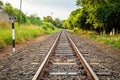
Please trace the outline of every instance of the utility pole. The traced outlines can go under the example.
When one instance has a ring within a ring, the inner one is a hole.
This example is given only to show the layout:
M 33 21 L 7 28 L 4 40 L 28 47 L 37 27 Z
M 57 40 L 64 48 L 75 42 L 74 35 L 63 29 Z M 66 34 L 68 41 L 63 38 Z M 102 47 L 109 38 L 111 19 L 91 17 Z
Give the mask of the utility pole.
M 53 19 L 53 14 L 55 13 L 51 12 L 50 14 Z
M 22 0 L 20 0 L 20 8 L 19 19 L 19 25 L 18 23 L 19 27 L 21 23 L 21 16 L 23 15 L 21 13 L 22 9 L 21 11 L 22 5 Z

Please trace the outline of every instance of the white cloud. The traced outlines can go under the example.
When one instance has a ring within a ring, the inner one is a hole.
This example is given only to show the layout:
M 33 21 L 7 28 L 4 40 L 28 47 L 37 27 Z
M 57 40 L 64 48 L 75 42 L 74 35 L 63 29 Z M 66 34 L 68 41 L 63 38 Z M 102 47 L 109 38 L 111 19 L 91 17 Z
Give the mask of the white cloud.
M 21 0 L 23 1 L 22 4 L 22 10 L 23 12 L 28 14 L 28 15 L 32 14 L 36 14 L 42 18 L 44 16 L 50 15 L 51 11 L 53 14 L 52 16 L 55 18 L 66 19 L 69 15 L 72 10 L 76 9 L 75 2 L 75 0 Z M 20 5 L 20 0 L 5 0 L 2 2 L 7 2 L 11 3 L 14 7 L 19 9 Z

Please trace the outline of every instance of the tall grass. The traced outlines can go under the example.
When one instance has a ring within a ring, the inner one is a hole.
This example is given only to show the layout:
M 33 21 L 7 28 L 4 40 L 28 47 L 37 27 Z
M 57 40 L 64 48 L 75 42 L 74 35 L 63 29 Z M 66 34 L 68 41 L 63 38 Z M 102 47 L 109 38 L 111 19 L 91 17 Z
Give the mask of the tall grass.
M 7 44 L 11 44 L 12 43 L 11 39 L 13 38 L 9 35 L 11 34 L 10 25 L 9 23 L 6 23 L 2 21 L 0 21 L 0 47 L 3 47 Z
M 23 25 L 19 27 L 17 26 L 15 26 L 15 36 L 16 40 L 15 38 L 16 42 L 17 43 L 23 43 L 27 40 L 34 38 L 35 38 L 40 35 L 44 34 L 44 31 L 41 27 L 33 25 Z M 6 26 L 3 27 L 5 28 L 2 27 L 0 27 L 0 47 L 6 47 L 4 46 L 12 44 L 12 30 L 9 25 L 8 27 L 7 25 L 7 29 L 6 27 L 5 29 Z
M 15 28 L 16 36 L 16 43 L 24 42 L 29 39 L 35 38 L 40 35 L 44 34 L 44 30 L 39 26 L 31 25 L 27 26 L 29 25 L 23 25 L 19 27 L 17 27 Z
M 120 49 L 120 35 L 111 36 L 107 35 L 86 35 L 93 40 L 106 44 L 110 44 L 110 45 Z
M 47 33 L 48 34 L 52 34 L 59 31 L 59 29 L 56 29 L 55 26 L 51 25 L 53 24 L 47 23 L 46 25 L 46 23 L 41 26 L 33 25 L 21 25 L 19 28 L 18 25 L 19 24 L 15 23 L 15 37 L 16 43 L 23 43 L 27 41 L 25 40 L 29 40 L 33 38 L 37 38 L 36 37 Z M 0 47 L 6 47 L 4 46 L 12 44 L 12 33 L 11 24 L 10 23 L 0 22 Z
M 10 34 L 12 33 L 10 32 L 12 31 L 8 30 L 3 31 L 1 28 L 0 31 L 0 47 L 3 46 L 5 46 L 7 44 L 11 44 L 12 40 L 12 38 Z
M 104 34 L 104 35 L 101 35 L 97 33 L 92 31 L 87 31 L 87 33 L 84 33 L 84 31 L 81 30 L 75 29 L 74 30 L 69 30 L 69 32 L 71 32 L 71 33 L 76 33 L 76 34 L 79 34 L 83 36 L 87 37 L 95 41 L 103 43 L 103 44 L 107 44 L 117 48 L 120 49 L 120 35 L 114 35 L 114 36 L 106 35 Z M 75 32 L 75 31 L 77 31 Z M 77 33 L 76 32 L 77 32 Z
M 23 25 L 19 27 L 16 25 L 15 26 L 15 33 L 16 43 L 24 43 L 26 40 L 34 38 L 45 33 L 43 29 L 39 26 L 31 25 Z M 1 25 L 0 23 L 0 47 L 6 47 L 4 46 L 12 44 L 12 33 L 11 24 L 10 23 L 6 23 L 4 22 L 3 24 L 3 21 Z

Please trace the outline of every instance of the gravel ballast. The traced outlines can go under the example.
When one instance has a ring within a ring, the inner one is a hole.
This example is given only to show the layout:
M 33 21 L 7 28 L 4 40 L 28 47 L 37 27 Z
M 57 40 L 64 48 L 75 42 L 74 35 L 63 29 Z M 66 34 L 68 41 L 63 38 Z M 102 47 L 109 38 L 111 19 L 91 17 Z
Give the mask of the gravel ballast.
M 101 78 L 101 80 L 120 80 L 120 50 L 118 49 L 113 48 L 107 45 L 102 44 L 91 40 L 85 37 L 79 36 L 75 34 L 70 34 L 73 40 L 76 44 L 79 49 L 87 61 L 91 66 L 96 73 L 98 73 Z
M 57 34 L 53 34 L 55 35 L 52 35 L 44 41 L 31 44 L 26 47 L 21 49 L 14 53 L 11 53 L 11 55 L 5 59 L 1 60 L 0 63 L 0 80 L 31 80 L 36 72 L 38 68 L 44 59 L 49 49 L 57 36 Z M 79 36 L 74 34 L 70 34 L 70 35 L 77 46 L 87 61 L 93 69 L 94 71 L 100 75 L 103 75 L 99 77 L 101 77 L 101 80 L 120 80 L 120 51 L 119 49 L 115 49 L 107 46 L 103 44 L 95 42 L 87 38 Z
M 26 47 L 19 50 L 14 53 L 10 53 L 11 55 L 5 59 L 1 60 L 0 63 L 0 80 L 32 80 L 32 79 L 38 68 L 42 62 L 46 55 L 46 54 L 53 43 L 55 39 L 57 36 L 57 34 L 53 35 L 52 35 L 44 41 L 31 44 Z

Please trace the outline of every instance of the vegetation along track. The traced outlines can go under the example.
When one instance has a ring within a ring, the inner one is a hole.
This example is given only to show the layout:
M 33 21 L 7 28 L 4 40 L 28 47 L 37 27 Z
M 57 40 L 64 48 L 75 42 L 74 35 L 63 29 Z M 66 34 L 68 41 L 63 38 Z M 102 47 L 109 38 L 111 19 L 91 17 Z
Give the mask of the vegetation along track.
M 99 80 L 99 79 L 92 69 L 88 64 L 77 48 L 71 39 L 65 31 L 61 31 L 61 32 L 56 39 L 53 45 L 49 51 L 46 57 L 43 62 L 34 76 L 32 80 Z

